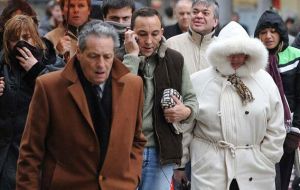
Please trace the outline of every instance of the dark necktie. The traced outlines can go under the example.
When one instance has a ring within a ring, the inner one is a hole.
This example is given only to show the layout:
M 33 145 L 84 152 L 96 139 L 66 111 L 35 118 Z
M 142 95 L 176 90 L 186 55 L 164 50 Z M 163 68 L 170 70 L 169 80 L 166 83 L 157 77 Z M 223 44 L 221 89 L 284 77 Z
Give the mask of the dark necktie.
M 102 90 L 100 86 L 99 85 L 95 85 L 94 88 L 95 88 L 97 93 L 97 96 L 100 100 L 102 97 Z

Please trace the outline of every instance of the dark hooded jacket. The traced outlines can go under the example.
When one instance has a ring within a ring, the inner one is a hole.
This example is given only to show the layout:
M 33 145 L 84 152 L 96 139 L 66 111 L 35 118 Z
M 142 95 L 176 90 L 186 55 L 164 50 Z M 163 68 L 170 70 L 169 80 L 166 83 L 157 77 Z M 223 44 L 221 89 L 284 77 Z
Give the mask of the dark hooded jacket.
M 266 10 L 262 15 L 259 20 L 254 33 L 255 37 L 259 37 L 259 32 L 266 28 L 273 28 L 279 33 L 280 37 L 280 43 L 282 43 L 282 48 L 278 45 L 276 48 L 268 50 L 270 54 L 276 54 L 278 62 L 278 67 L 281 77 L 285 95 L 288 101 L 291 112 L 294 112 L 293 119 L 293 123 L 292 123 L 294 127 L 300 128 L 300 67 L 300 50 L 296 48 L 289 46 L 288 33 L 287 29 L 285 26 L 284 22 L 280 16 L 275 12 L 271 10 Z
M 35 79 L 40 75 L 48 72 L 52 70 L 47 67 L 56 63 L 56 54 L 53 46 L 49 46 L 49 42 L 45 39 L 43 39 L 48 49 L 44 53 L 36 48 L 32 48 L 29 46 L 24 46 L 30 49 L 32 53 L 38 61 L 27 73 L 19 64 L 14 55 L 10 55 L 10 65 L 6 64 L 4 59 L 3 52 L 0 52 L 0 76 L 4 77 L 5 85 L 3 96 L 0 96 L 0 190 L 11 190 L 15 189 L 15 182 L 17 161 L 19 152 L 19 147 L 29 107 L 35 84 Z

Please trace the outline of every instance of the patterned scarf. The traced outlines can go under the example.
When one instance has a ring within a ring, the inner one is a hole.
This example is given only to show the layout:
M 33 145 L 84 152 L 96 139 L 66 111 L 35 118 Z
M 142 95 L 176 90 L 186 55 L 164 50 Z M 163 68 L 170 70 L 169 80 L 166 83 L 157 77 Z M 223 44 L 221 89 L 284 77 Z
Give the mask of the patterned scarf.
M 284 109 L 284 118 L 286 127 L 292 126 L 291 125 L 291 114 L 289 106 L 286 98 L 284 92 L 281 76 L 277 67 L 278 61 L 276 55 L 273 54 L 269 54 L 269 64 L 267 70 L 267 72 L 271 75 L 279 90 Z
M 250 102 L 254 101 L 254 98 L 250 90 L 249 89 L 243 82 L 236 74 L 233 74 L 229 76 L 227 80 L 235 87 L 239 96 L 241 97 L 243 105 L 245 105 Z

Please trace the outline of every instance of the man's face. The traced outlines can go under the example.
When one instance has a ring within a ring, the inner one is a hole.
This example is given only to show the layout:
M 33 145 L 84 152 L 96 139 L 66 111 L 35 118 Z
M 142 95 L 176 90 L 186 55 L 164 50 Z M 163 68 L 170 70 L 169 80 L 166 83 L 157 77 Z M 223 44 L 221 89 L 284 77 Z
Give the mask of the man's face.
M 68 3 L 70 3 L 70 5 L 69 18 L 68 23 L 76 27 L 78 27 L 82 25 L 88 21 L 88 18 L 90 14 L 90 9 L 88 5 L 87 0 L 66 0 L 64 6 L 63 12 L 65 19 L 67 19 L 68 11 Z
M 114 56 L 114 43 L 112 38 L 108 37 L 99 37 L 91 35 L 92 36 L 87 37 L 86 42 L 86 47 L 82 52 L 78 50 L 77 58 L 79 61 L 83 72 L 88 81 L 95 85 L 98 85 L 106 81 L 109 76 L 112 67 Z
M 149 17 L 145 17 L 137 16 L 135 22 L 134 31 L 137 35 L 138 36 L 138 40 L 137 41 L 140 49 L 140 53 L 144 56 L 148 57 L 152 55 L 158 48 L 163 34 L 163 30 L 161 26 L 161 23 L 157 15 Z
M 259 38 L 263 43 L 267 49 L 271 49 L 276 48 L 280 41 L 280 36 L 278 32 L 273 28 L 266 28 L 262 30 L 259 33 Z
M 181 29 L 187 30 L 189 26 L 191 19 L 191 12 L 192 2 L 182 1 L 176 5 L 175 11 L 175 15 L 179 25 Z
M 117 22 L 122 24 L 126 24 L 130 25 L 132 14 L 132 8 L 127 6 L 119 9 L 112 9 L 112 8 L 108 10 L 108 12 L 106 16 L 107 17 L 103 19 L 106 21 L 112 21 Z
M 218 19 L 215 19 L 214 16 L 214 8 L 211 6 L 208 7 L 202 4 L 196 4 L 192 9 L 191 23 L 191 27 L 194 31 L 203 35 L 205 35 L 209 33 L 216 27 L 218 23 Z

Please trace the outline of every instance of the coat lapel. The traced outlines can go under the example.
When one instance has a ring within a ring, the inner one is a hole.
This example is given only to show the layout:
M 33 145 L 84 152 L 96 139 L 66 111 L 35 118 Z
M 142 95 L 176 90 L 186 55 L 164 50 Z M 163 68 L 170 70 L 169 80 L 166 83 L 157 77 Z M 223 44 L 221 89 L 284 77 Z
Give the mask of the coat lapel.
M 72 83 L 68 88 L 68 90 L 70 93 L 73 99 L 77 105 L 82 114 L 86 120 L 89 126 L 94 132 L 96 134 L 94 129 L 92 119 L 89 110 L 88 105 L 85 94 L 80 81 L 76 72 L 75 65 L 74 67 L 74 62 L 75 58 L 73 57 L 68 63 L 65 68 L 62 74 L 63 76 L 64 77 Z
M 112 71 L 112 126 L 113 126 L 114 126 L 114 122 L 117 120 L 114 118 L 119 118 L 120 114 L 125 114 L 120 112 L 119 108 L 123 101 L 127 101 L 123 98 L 122 100 L 122 94 L 124 93 L 123 89 L 125 84 L 121 77 L 130 72 L 129 71 L 118 59 L 115 59 L 113 64 Z M 112 127 L 112 133 L 113 131 L 113 127 Z

